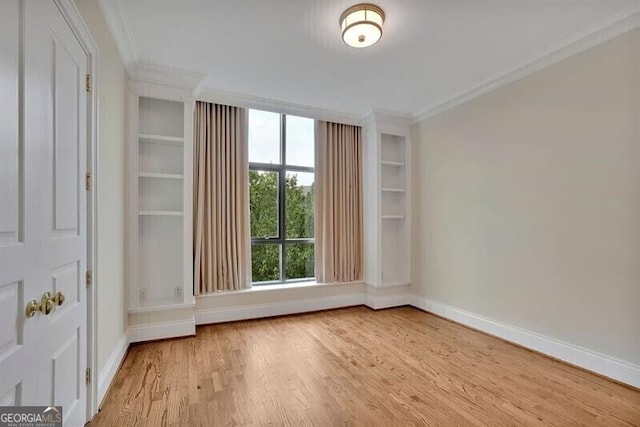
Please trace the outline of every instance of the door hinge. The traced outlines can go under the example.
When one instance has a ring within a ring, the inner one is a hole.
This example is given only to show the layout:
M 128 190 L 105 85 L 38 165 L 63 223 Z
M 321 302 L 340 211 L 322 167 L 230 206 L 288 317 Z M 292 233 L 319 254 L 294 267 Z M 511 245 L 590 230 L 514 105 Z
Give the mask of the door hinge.
M 92 92 L 92 75 L 90 74 L 86 74 L 86 92 Z
M 92 180 L 91 173 L 86 173 L 85 178 L 85 187 L 87 191 L 90 191 L 92 187 Z
M 90 286 L 92 283 L 92 272 L 89 270 L 87 270 L 85 275 L 86 281 L 86 286 Z
M 85 380 L 86 384 L 90 384 L 91 382 L 91 368 L 89 367 L 87 367 L 85 373 Z

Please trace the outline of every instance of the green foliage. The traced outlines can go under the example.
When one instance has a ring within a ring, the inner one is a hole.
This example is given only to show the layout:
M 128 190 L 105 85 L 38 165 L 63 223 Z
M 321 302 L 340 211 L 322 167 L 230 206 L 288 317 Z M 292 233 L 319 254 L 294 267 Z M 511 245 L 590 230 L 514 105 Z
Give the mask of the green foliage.
M 256 171 L 251 170 L 249 174 L 250 190 L 250 209 L 251 231 L 252 237 L 276 237 L 278 233 L 278 174 L 274 172 Z M 299 185 L 296 175 L 288 175 L 286 179 L 286 219 L 286 235 L 288 239 L 303 238 L 314 238 L 314 185 L 307 187 Z M 279 265 L 280 249 L 278 244 L 254 244 L 252 248 L 252 273 L 254 282 L 258 282 L 279 279 Z M 286 279 L 314 277 L 314 244 L 290 243 L 286 245 Z
M 250 218 L 251 236 L 263 238 L 268 237 L 276 237 L 278 234 L 278 223 L 277 219 L 278 211 L 278 174 L 275 172 L 261 172 L 250 170 L 249 175 L 250 201 Z

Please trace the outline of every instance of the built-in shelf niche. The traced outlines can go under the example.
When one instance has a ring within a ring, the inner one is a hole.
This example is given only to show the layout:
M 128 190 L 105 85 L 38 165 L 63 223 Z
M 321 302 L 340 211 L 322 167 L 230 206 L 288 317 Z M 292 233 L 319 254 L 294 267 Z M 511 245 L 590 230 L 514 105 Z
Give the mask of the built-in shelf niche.
M 183 184 L 181 179 L 168 179 L 146 178 L 140 178 L 138 186 L 139 190 L 139 210 L 161 211 L 163 210 L 174 211 L 181 211 L 183 207 Z
M 168 141 L 178 142 L 184 138 L 184 103 L 175 101 L 144 97 L 139 97 L 139 118 L 138 131 L 140 135 L 148 135 L 152 139 L 164 139 Z
M 387 188 L 400 189 L 404 190 L 405 184 L 405 167 L 395 167 L 388 166 L 383 164 L 381 174 L 382 188 Z
M 410 283 L 410 167 L 409 163 L 410 141 L 410 124 L 408 120 L 402 120 L 382 114 L 374 113 L 365 122 L 364 133 L 365 137 L 364 152 L 365 163 L 364 174 L 367 178 L 365 185 L 365 222 L 368 228 L 365 238 L 365 280 L 368 285 L 375 287 L 402 286 Z
M 157 144 L 148 140 L 140 139 L 139 148 L 139 154 L 138 161 L 140 174 L 147 173 L 170 174 L 183 175 L 183 149 L 182 145 Z
M 405 150 L 405 137 L 383 133 L 381 135 L 381 164 L 393 164 L 396 166 L 404 166 L 406 161 Z
M 169 300 L 182 301 L 183 280 L 182 257 L 183 252 L 182 225 L 183 219 L 182 215 L 165 215 L 157 211 L 157 215 L 141 215 L 139 222 L 139 237 L 138 272 L 139 292 L 138 299 L 141 304 L 149 304 L 153 302 L 163 302 Z
M 382 192 L 381 201 L 381 214 L 383 218 L 392 216 L 396 217 L 400 216 L 404 217 L 406 212 L 406 196 L 404 192 Z
M 407 245 L 407 232 L 404 218 L 395 218 L 392 220 L 385 220 L 383 216 L 381 227 L 381 257 L 382 261 L 381 270 L 381 280 L 383 284 L 407 283 L 408 256 Z
M 385 133 L 380 133 L 380 144 L 381 222 L 381 266 L 380 277 L 382 284 L 407 283 L 408 255 L 407 244 L 408 240 L 406 219 L 407 203 L 406 185 L 407 181 L 406 170 L 406 140 L 404 136 Z
M 183 246 L 184 210 L 184 138 L 185 118 L 183 102 L 151 98 L 140 96 L 138 108 L 138 181 L 137 185 L 138 197 L 138 222 L 137 289 L 134 296 L 134 309 L 182 302 L 184 290 L 184 250 Z

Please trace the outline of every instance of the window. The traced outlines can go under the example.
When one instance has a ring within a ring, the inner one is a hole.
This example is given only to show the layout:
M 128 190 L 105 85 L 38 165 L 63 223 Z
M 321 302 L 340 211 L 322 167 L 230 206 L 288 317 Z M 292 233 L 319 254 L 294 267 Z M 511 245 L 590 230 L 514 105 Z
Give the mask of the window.
M 315 275 L 314 246 L 314 123 L 312 119 L 249 109 L 249 155 L 250 219 L 252 246 L 252 274 L 254 284 L 279 283 L 312 279 Z

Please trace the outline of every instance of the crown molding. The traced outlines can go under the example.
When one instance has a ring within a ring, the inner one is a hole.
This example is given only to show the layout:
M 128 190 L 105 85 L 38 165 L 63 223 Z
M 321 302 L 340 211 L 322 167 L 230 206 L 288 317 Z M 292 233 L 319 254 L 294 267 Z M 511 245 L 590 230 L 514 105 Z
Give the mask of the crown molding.
M 207 88 L 200 93 L 197 97 L 198 100 L 203 101 L 240 107 L 257 109 L 311 118 L 321 120 L 352 125 L 361 126 L 362 122 L 360 115 L 331 110 L 323 108 L 292 103 L 274 99 L 259 97 Z
M 137 62 L 137 54 L 133 44 L 131 36 L 125 23 L 124 16 L 119 5 L 118 0 L 98 0 L 98 3 L 108 28 L 113 38 L 116 45 L 122 61 L 127 69 L 132 66 Z
M 413 115 L 412 124 L 418 123 L 509 84 L 525 77 L 535 72 L 592 48 L 634 29 L 640 27 L 640 4 L 629 9 L 591 27 L 577 33 L 531 59 L 505 71 L 492 78 L 457 95 L 419 111 Z
M 363 125 L 374 126 L 381 132 L 390 132 L 399 135 L 403 135 L 407 134 L 412 122 L 412 116 L 409 114 L 385 110 L 373 109 L 366 114 L 362 116 L 361 120 Z
M 191 92 L 193 96 L 197 90 L 203 86 L 207 74 L 199 72 L 183 69 L 169 67 L 148 63 L 137 63 L 127 68 L 127 74 L 130 80 L 143 83 L 149 83 L 159 85 L 168 86 L 173 88 L 187 90 Z

